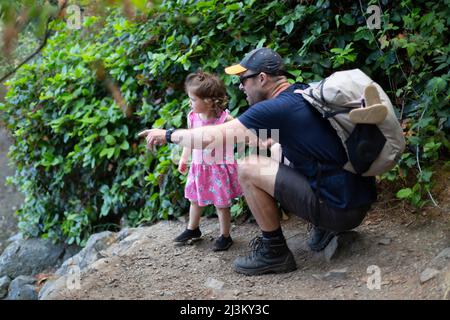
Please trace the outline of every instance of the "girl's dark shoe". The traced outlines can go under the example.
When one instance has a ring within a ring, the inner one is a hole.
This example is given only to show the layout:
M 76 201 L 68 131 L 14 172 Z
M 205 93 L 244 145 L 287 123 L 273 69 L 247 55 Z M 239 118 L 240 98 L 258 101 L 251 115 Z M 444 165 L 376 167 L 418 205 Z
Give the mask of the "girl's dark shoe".
M 231 236 L 226 237 L 222 235 L 215 241 L 213 251 L 224 251 L 229 249 L 233 243 Z
M 181 234 L 174 239 L 174 242 L 181 243 L 185 243 L 189 241 L 194 241 L 199 240 L 202 234 L 198 226 L 196 229 L 192 230 L 186 228 Z

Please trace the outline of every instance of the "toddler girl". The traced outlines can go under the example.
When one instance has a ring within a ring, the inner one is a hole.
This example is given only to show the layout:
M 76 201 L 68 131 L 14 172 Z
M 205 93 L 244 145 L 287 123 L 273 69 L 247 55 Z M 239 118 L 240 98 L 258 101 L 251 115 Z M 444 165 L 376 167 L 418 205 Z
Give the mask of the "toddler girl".
M 200 219 L 203 208 L 208 205 L 214 205 L 218 213 L 221 234 L 215 242 L 212 250 L 217 251 L 227 250 L 232 244 L 230 233 L 231 216 L 230 211 L 232 200 L 242 194 L 238 180 L 237 171 L 237 165 L 234 159 L 234 148 L 228 148 L 220 154 L 216 155 L 219 150 L 204 149 L 206 150 L 184 148 L 179 164 L 178 171 L 184 175 L 187 171 L 188 156 L 192 156 L 192 162 L 190 166 L 185 189 L 185 197 L 190 200 L 189 222 L 186 230 L 173 241 L 182 243 L 200 238 L 201 234 L 199 226 Z M 189 97 L 191 110 L 188 115 L 188 128 L 194 128 L 207 125 L 217 125 L 233 119 L 226 109 L 227 103 L 226 89 L 222 81 L 214 75 L 200 71 L 187 76 L 185 83 L 185 89 Z

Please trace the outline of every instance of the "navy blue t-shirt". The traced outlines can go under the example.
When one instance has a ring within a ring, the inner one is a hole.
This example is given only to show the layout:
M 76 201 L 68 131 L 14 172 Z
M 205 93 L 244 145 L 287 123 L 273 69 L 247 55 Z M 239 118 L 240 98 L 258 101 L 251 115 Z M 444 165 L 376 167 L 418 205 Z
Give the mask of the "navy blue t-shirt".
M 282 147 L 283 153 L 296 169 L 306 176 L 313 190 L 316 191 L 317 164 L 320 163 L 322 174 L 320 181 L 320 197 L 333 207 L 344 209 L 350 209 L 373 203 L 376 199 L 375 177 L 363 177 L 341 169 L 347 161 L 347 155 L 340 139 L 328 120 L 324 119 L 301 95 L 293 92 L 294 90 L 307 88 L 304 84 L 295 83 L 274 98 L 260 102 L 252 106 L 237 119 L 248 129 L 279 129 L 279 142 Z M 272 137 L 277 141 L 276 136 L 272 132 Z

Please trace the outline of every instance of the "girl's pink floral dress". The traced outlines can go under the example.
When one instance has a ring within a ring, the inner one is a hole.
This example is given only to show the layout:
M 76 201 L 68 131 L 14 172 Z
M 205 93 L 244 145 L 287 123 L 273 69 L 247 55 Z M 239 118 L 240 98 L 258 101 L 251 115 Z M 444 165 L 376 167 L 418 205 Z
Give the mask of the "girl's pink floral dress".
M 199 206 L 206 206 L 212 204 L 220 208 L 230 207 L 233 199 L 242 195 L 241 189 L 238 181 L 237 164 L 234 158 L 234 148 L 229 147 L 222 151 L 223 156 L 218 154 L 216 158 L 216 150 L 207 149 L 203 150 L 197 149 L 192 149 L 192 162 L 189 171 L 185 191 L 185 197 L 191 201 L 197 202 Z M 188 119 L 190 128 L 194 128 L 209 125 L 215 125 L 224 123 L 229 111 L 223 111 L 219 118 L 208 120 L 202 120 L 197 113 L 189 112 Z

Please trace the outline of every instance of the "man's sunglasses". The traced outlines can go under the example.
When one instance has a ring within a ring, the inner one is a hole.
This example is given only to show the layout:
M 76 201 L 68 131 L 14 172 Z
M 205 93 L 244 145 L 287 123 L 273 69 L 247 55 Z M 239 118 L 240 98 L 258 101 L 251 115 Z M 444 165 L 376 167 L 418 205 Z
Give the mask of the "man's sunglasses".
M 243 86 L 245 85 L 245 81 L 250 78 L 255 77 L 261 73 L 255 73 L 253 74 L 248 75 L 244 76 L 241 76 L 239 77 L 241 85 Z

